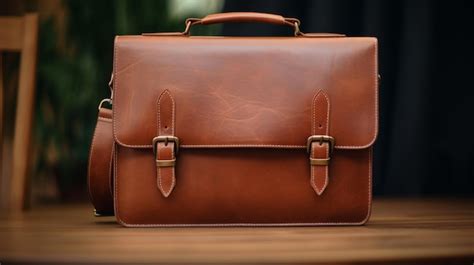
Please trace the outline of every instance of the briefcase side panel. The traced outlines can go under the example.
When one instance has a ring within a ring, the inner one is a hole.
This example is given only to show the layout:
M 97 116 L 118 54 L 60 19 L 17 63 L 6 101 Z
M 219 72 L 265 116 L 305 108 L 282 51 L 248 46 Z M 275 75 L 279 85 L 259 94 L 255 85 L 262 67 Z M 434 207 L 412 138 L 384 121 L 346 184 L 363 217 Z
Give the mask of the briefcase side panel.
M 318 196 L 311 187 L 307 153 L 303 149 L 243 148 L 231 148 L 183 149 L 179 155 L 179 161 L 176 165 L 176 187 L 169 197 L 162 196 L 157 186 L 156 170 L 154 156 L 150 150 L 128 148 L 117 145 L 115 156 L 115 214 L 118 222 L 125 226 L 134 227 L 177 226 L 264 226 L 323 225 L 362 225 L 369 219 L 371 204 L 372 148 L 353 150 L 336 150 L 333 154 L 329 168 L 329 183 L 324 193 Z

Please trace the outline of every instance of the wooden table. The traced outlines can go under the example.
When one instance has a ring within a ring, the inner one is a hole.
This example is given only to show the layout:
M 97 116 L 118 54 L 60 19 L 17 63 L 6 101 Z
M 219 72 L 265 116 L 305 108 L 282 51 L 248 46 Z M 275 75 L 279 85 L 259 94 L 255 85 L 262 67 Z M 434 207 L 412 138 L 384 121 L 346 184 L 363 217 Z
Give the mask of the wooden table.
M 277 228 L 136 228 L 126 229 L 116 224 L 113 218 L 93 218 L 90 205 L 65 205 L 36 208 L 28 212 L 8 215 L 4 213 L 0 216 L 0 261 L 2 265 L 9 262 L 30 263 L 40 262 L 47 263 L 82 263 L 91 262 L 100 263 L 245 263 L 335 263 L 339 264 L 350 263 L 396 264 L 409 263 L 437 263 L 442 264 L 449 263 L 474 264 L 474 199 L 455 200 L 427 199 L 421 200 L 379 199 L 374 202 L 372 217 L 367 225 L 358 227 L 299 227 Z

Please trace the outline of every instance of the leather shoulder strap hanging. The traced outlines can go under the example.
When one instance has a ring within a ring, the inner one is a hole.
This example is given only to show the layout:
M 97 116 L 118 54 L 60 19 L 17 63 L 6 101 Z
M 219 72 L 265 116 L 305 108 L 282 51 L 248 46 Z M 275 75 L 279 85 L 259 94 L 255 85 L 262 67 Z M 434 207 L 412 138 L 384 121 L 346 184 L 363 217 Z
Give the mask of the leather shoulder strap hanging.
M 94 134 L 91 145 L 89 157 L 88 180 L 89 196 L 95 208 L 94 213 L 97 216 L 102 216 L 113 215 L 114 212 L 113 207 L 113 160 L 114 142 L 112 130 L 112 111 L 109 109 L 101 107 L 100 103 L 97 123 L 94 132 Z

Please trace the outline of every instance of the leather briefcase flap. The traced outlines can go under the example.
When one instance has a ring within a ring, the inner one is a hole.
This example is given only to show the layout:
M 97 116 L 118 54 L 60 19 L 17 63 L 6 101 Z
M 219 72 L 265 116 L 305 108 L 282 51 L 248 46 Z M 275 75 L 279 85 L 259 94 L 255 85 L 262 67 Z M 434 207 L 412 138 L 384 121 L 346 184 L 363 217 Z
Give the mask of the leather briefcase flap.
M 122 146 L 136 148 L 152 148 L 152 139 L 157 135 L 158 119 L 158 99 L 165 90 L 172 95 L 175 112 L 173 123 L 174 133 L 180 140 L 180 148 L 215 147 L 252 147 L 305 148 L 307 139 L 312 133 L 312 107 L 314 95 L 323 90 L 329 99 L 329 133 L 335 140 L 335 149 L 362 149 L 372 146 L 377 134 L 377 44 L 375 38 L 321 38 L 275 37 L 270 38 L 158 36 L 120 36 L 115 39 L 114 64 L 114 102 L 113 129 L 116 142 Z

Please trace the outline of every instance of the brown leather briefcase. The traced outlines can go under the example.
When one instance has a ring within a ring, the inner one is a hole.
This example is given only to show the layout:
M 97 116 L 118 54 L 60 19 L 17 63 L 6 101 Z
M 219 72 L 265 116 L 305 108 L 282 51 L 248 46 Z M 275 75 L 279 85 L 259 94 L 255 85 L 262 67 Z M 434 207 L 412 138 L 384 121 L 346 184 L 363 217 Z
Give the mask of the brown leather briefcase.
M 112 90 L 113 110 L 100 107 L 90 155 L 89 182 L 90 193 L 97 215 L 112 213 L 121 225 L 133 227 L 176 226 L 271 226 L 316 225 L 361 225 L 369 219 L 371 206 L 372 146 L 377 136 L 378 118 L 378 88 L 377 39 L 368 37 L 348 37 L 337 34 L 305 34 L 300 31 L 297 19 L 262 13 L 222 13 L 186 21 L 186 30 L 181 33 L 157 33 L 138 36 L 119 36 L 115 38 Z M 190 26 L 243 21 L 270 23 L 293 27 L 296 36 L 282 37 L 213 37 L 191 36 Z

